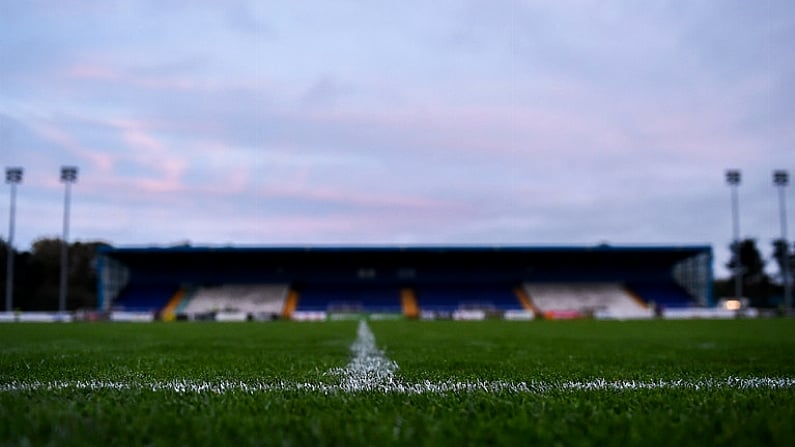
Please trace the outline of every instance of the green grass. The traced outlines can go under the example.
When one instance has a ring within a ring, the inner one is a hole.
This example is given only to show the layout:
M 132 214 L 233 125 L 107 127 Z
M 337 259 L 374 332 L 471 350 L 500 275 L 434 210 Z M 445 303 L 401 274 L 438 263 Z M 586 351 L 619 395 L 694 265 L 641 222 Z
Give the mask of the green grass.
M 795 320 L 671 321 L 636 321 L 616 322 L 580 320 L 523 323 L 517 322 L 419 322 L 404 324 L 387 322 L 371 324 L 379 345 L 386 350 L 386 354 L 400 365 L 402 376 L 412 380 L 455 376 L 464 379 L 506 379 L 522 381 L 530 378 L 577 380 L 592 378 L 619 379 L 671 379 L 740 376 L 772 376 L 795 377 Z
M 330 393 L 290 390 L 214 393 L 134 389 L 76 389 L 0 391 L 0 444 L 7 445 L 410 445 L 554 445 L 792 445 L 795 435 L 795 389 L 660 389 L 613 391 L 576 391 L 553 388 L 543 393 L 480 392 L 436 394 Z M 690 380 L 735 377 L 795 377 L 795 320 L 740 320 L 736 321 L 556 322 L 369 322 L 379 347 L 399 365 L 398 376 L 404 382 L 459 380 L 543 381 L 551 384 L 600 378 L 611 380 Z M 335 383 L 340 379 L 327 371 L 346 366 L 350 358 L 349 347 L 356 335 L 356 322 L 316 324 L 0 324 L 0 384 L 87 380 L 143 384 L 167 380 Z

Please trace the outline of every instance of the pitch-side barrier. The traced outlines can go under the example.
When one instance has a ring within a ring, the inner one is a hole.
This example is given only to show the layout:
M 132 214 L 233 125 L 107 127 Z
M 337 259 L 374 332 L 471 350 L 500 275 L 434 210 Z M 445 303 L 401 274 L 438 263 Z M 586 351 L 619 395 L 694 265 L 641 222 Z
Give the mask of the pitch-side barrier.
M 40 323 L 71 322 L 75 319 L 71 313 L 49 312 L 4 312 L 0 314 L 0 322 L 23 322 Z
M 496 320 L 517 321 L 531 321 L 537 319 L 571 319 L 628 320 L 667 319 L 672 320 L 695 319 L 715 319 L 758 318 L 775 316 L 772 312 L 763 313 L 754 308 L 748 308 L 737 311 L 717 308 L 678 308 L 666 309 L 656 316 L 651 313 L 640 313 L 636 315 L 613 315 L 608 312 L 595 312 L 591 315 L 562 313 L 545 313 L 539 316 L 531 311 L 523 310 L 510 310 L 497 314 L 476 309 L 458 310 L 450 312 L 432 311 L 423 311 L 417 316 L 421 320 L 445 320 L 468 321 Z M 88 321 L 138 322 L 152 322 L 158 320 L 156 312 L 123 311 L 117 310 L 108 312 L 84 312 L 70 313 L 48 312 L 0 312 L 0 323 L 46 323 Z M 301 322 L 315 322 L 353 320 L 393 320 L 406 318 L 401 314 L 369 313 L 333 313 L 321 311 L 295 311 L 289 320 Z M 243 312 L 226 311 L 192 316 L 188 318 L 178 318 L 177 321 L 207 321 L 224 322 L 273 321 L 279 319 L 277 315 L 270 314 L 256 315 Z

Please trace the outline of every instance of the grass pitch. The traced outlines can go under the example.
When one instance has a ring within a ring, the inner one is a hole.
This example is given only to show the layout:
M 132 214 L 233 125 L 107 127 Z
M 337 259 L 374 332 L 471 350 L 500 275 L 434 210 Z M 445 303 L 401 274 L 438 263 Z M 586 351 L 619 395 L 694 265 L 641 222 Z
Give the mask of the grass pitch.
M 363 389 L 351 392 L 339 389 L 340 371 L 350 367 L 358 328 L 355 322 L 312 324 L 0 324 L 0 444 L 19 445 L 231 445 L 458 445 L 462 444 L 665 445 L 792 445 L 795 438 L 795 320 L 736 320 L 728 321 L 413 322 L 408 320 L 368 323 L 382 356 L 398 364 L 393 378 L 403 384 L 509 384 L 503 388 L 411 393 Z M 524 389 L 511 384 L 529 383 Z

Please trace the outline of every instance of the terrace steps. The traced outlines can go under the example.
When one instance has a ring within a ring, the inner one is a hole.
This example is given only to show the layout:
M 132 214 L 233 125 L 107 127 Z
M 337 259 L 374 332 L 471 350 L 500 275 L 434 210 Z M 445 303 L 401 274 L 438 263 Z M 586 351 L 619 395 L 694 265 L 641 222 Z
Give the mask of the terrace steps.
M 648 303 L 639 295 L 629 288 L 625 286 L 624 285 L 624 290 L 629 298 L 636 302 L 639 306 L 645 309 L 649 309 L 650 308 L 649 303 Z
M 523 308 L 523 309 L 531 311 L 536 315 L 541 315 L 541 311 L 532 301 L 529 295 L 526 290 L 522 287 L 515 287 L 514 291 L 517 297 Z
M 190 302 L 198 289 L 194 286 L 184 286 L 185 294 L 182 299 L 179 303 L 175 310 L 175 314 L 178 315 L 184 313 Z
M 175 293 L 169 301 L 167 305 L 162 309 L 161 314 L 161 319 L 164 321 L 174 321 L 176 318 L 176 310 L 180 303 L 186 295 L 186 292 L 184 288 L 181 288 L 175 292 Z
M 414 319 L 418 318 L 420 313 L 415 291 L 411 288 L 407 287 L 401 290 L 401 300 L 403 312 L 404 316 L 408 318 Z
M 282 314 L 282 318 L 286 319 L 290 319 L 295 311 L 298 304 L 299 299 L 299 295 L 297 291 L 293 289 L 290 289 L 285 300 L 283 309 Z

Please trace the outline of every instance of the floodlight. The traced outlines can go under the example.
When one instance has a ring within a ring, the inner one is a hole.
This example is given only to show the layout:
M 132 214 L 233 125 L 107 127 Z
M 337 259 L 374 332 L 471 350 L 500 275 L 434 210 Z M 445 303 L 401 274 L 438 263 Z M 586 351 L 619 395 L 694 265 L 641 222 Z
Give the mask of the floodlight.
M 739 214 L 739 210 L 738 187 L 741 182 L 741 174 L 739 170 L 735 169 L 730 169 L 726 171 L 726 182 L 731 188 L 732 217 L 733 229 L 733 242 L 732 246 L 734 259 L 734 268 L 733 272 L 735 283 L 735 299 L 742 299 L 742 266 L 740 256 L 740 243 L 739 239 L 740 235 Z
M 66 312 L 66 303 L 68 283 L 68 250 L 70 198 L 71 184 L 77 182 L 78 168 L 74 166 L 62 166 L 60 175 L 60 179 L 65 185 L 63 225 L 63 234 L 61 242 L 61 267 L 60 278 L 59 301 L 59 312 Z
M 788 184 L 788 172 L 784 170 L 777 170 L 773 172 L 773 184 L 778 187 L 779 195 L 779 206 L 780 214 L 781 236 L 785 250 L 783 255 L 782 270 L 782 279 L 784 287 L 784 291 L 785 307 L 789 313 L 792 308 L 792 276 L 789 264 L 789 244 L 787 236 L 787 219 L 785 190 Z
M 10 185 L 9 227 L 7 246 L 6 295 L 5 293 L 6 305 L 6 311 L 11 313 L 13 305 L 13 290 L 14 268 L 14 251 L 13 244 L 15 225 L 16 193 L 17 185 L 22 182 L 24 169 L 20 167 L 6 167 L 6 183 Z
M 739 185 L 741 181 L 741 174 L 739 170 L 735 170 L 734 169 L 730 170 L 726 170 L 726 180 L 729 185 Z
M 63 166 L 61 169 L 61 181 L 65 183 L 76 182 L 77 180 L 78 168 L 73 166 Z
M 22 182 L 23 174 L 24 170 L 20 167 L 7 167 L 6 170 L 6 183 L 11 184 L 17 184 Z
M 779 186 L 787 186 L 788 184 L 788 172 L 783 170 L 778 170 L 773 172 L 773 177 L 774 185 Z

